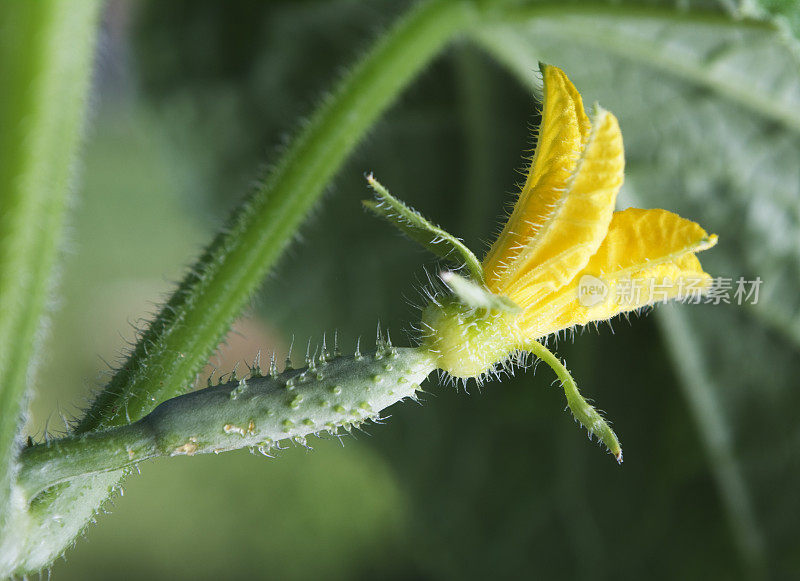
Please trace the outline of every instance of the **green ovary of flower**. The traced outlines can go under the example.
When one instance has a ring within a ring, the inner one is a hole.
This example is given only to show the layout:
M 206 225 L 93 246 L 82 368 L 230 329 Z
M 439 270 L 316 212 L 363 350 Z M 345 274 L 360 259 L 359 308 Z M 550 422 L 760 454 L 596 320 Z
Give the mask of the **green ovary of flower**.
M 423 310 L 423 337 L 422 348 L 429 352 L 438 367 L 456 378 L 467 378 L 481 376 L 499 362 L 505 361 L 522 343 L 522 338 L 515 321 L 517 315 L 507 312 L 486 311 L 469 307 L 453 299 L 430 304 Z

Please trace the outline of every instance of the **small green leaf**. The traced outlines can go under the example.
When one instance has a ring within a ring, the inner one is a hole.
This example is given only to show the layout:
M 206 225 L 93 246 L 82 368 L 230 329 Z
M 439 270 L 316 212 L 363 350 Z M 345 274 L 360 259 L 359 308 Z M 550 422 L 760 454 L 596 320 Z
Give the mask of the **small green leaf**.
M 436 255 L 457 265 L 466 267 L 472 279 L 481 284 L 484 282 L 483 272 L 480 261 L 459 239 L 429 221 L 419 213 L 391 195 L 387 189 L 370 174 L 367 178 L 369 184 L 376 193 L 376 201 L 368 200 L 363 201 L 364 206 L 378 216 L 385 219 L 399 229 L 413 240 L 419 243 Z

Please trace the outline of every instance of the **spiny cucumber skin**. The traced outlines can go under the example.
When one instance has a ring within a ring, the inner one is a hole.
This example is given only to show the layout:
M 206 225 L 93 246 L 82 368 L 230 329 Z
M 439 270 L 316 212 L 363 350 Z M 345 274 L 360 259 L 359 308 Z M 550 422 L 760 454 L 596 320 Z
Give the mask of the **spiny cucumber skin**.
M 434 369 L 434 365 L 423 351 L 409 348 L 387 348 L 362 356 L 341 356 L 317 362 L 310 368 L 292 369 L 275 376 L 258 376 L 211 387 L 171 399 L 161 404 L 142 421 L 152 433 L 160 455 L 189 455 L 212 452 L 217 453 L 249 446 L 270 448 L 288 437 L 302 442 L 308 435 L 358 424 L 377 417 L 380 411 L 407 397 L 414 397 L 420 383 Z
M 332 433 L 377 418 L 380 411 L 407 397 L 414 397 L 419 385 L 435 367 L 430 355 L 422 349 L 381 346 L 374 354 L 339 356 L 314 361 L 309 367 L 232 381 L 176 397 L 157 406 L 149 415 L 130 425 L 58 439 L 26 449 L 22 455 L 23 465 L 19 480 L 20 487 L 29 501 L 45 488 L 80 475 L 119 469 L 153 457 L 215 453 L 247 447 L 258 447 L 266 451 L 285 439 L 291 439 L 304 444 L 307 436 L 325 431 Z

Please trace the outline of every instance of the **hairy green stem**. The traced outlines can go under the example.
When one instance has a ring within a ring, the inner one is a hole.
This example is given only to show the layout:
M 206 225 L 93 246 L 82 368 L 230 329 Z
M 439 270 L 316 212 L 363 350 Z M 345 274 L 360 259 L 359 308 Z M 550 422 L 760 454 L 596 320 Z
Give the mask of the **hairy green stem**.
M 33 364 L 43 331 L 42 321 L 62 232 L 62 227 L 76 154 L 80 141 L 91 72 L 95 33 L 100 3 L 94 0 L 72 3 L 50 0 L 34 2 L 5 2 L 0 7 L 0 169 L 0 379 L 0 537 L 6 516 L 18 449 L 17 438 L 27 390 L 33 374 Z
M 286 438 L 304 445 L 307 436 L 325 432 L 336 435 L 338 428 L 350 429 L 368 420 L 377 420 L 382 410 L 407 397 L 414 398 L 420 383 L 435 367 L 426 351 L 412 348 L 394 348 L 382 342 L 375 353 L 342 357 L 323 355 L 302 369 L 287 369 L 279 374 L 274 368 L 264 377 L 255 369 L 251 376 L 182 395 L 160 404 L 151 413 L 135 423 L 50 441 L 27 448 L 21 456 L 20 486 L 28 502 L 45 489 L 78 476 L 121 469 L 154 457 L 216 453 L 247 447 L 257 447 L 265 454 Z

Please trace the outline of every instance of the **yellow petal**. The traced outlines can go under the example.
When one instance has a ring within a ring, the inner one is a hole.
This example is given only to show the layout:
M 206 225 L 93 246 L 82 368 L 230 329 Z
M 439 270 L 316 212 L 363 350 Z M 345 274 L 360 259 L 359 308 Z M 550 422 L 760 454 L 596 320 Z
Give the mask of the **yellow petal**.
M 570 326 L 605 320 L 623 312 L 631 311 L 656 302 L 707 290 L 712 278 L 704 272 L 694 253 L 712 247 L 717 241 L 716 235 L 709 235 L 697 224 L 665 210 L 646 210 L 632 208 L 614 213 L 607 235 L 597 252 L 571 282 L 542 303 L 527 309 L 520 326 L 533 336 L 540 337 Z
M 532 233 L 540 229 L 547 220 L 553 205 L 561 199 L 565 185 L 576 165 L 590 128 L 580 95 L 561 69 L 556 67 L 541 65 L 544 83 L 544 97 L 542 115 L 536 151 L 532 160 L 525 184 L 513 211 L 502 232 L 483 261 L 486 279 L 490 289 L 497 290 L 515 270 L 514 261 L 518 256 L 519 249 L 525 246 Z
M 521 198 L 525 200 L 526 194 L 538 187 L 559 177 L 566 178 L 574 167 L 578 153 L 586 143 L 591 128 L 591 124 L 585 112 L 581 95 L 563 71 L 557 67 L 541 64 L 544 87 L 544 98 L 541 122 L 537 147 Z
M 524 307 L 538 302 L 572 280 L 576 274 L 584 268 L 592 255 L 597 251 L 606 235 L 613 212 L 616 196 L 622 184 L 624 171 L 624 153 L 621 134 L 617 120 L 611 113 L 598 108 L 585 148 L 575 168 L 556 198 L 547 194 L 536 198 L 536 204 L 531 200 L 532 207 L 546 199 L 548 216 L 537 217 L 536 227 L 496 285 L 496 292 L 509 296 L 514 302 Z

